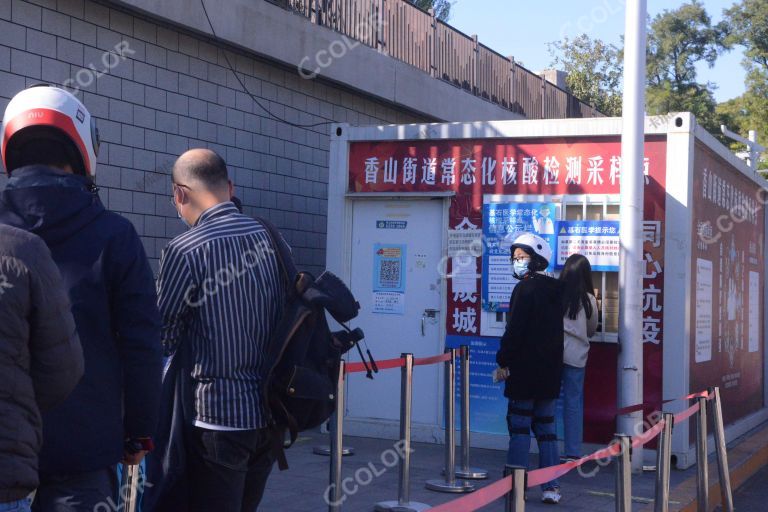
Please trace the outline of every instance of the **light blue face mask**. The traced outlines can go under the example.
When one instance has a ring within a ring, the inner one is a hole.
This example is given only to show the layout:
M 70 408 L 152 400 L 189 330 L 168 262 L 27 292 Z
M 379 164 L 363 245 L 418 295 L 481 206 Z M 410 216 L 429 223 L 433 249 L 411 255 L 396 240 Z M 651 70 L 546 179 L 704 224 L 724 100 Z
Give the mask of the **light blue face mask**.
M 515 275 L 519 280 L 526 276 L 529 272 L 529 266 L 530 260 L 522 260 L 518 261 L 516 259 L 513 263 L 513 270 Z

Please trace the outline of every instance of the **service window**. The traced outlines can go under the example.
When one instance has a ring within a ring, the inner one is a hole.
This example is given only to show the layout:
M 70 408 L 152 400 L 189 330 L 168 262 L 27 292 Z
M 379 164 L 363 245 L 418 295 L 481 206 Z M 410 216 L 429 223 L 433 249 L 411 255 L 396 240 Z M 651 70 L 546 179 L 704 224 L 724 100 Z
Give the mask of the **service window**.
M 618 338 L 619 291 L 618 282 L 618 272 L 603 272 L 593 271 L 593 283 L 598 306 L 598 329 L 591 341 L 604 342 L 617 342 Z M 565 215 L 564 220 L 619 220 L 619 196 L 603 196 L 567 196 L 563 198 Z
M 618 338 L 619 289 L 618 284 L 618 272 L 605 272 L 593 271 L 593 284 L 598 307 L 598 329 L 591 341 L 596 342 L 617 342 Z M 619 195 L 579 195 L 577 196 L 554 196 L 546 199 L 558 205 L 555 218 L 559 220 L 619 220 Z M 499 336 L 503 335 L 507 312 L 492 312 L 482 311 L 483 318 L 481 324 L 481 334 L 485 336 Z M 514 199 L 523 202 L 533 199 L 529 196 L 515 196 Z M 542 200 L 540 196 L 535 196 L 535 200 Z M 555 276 L 560 274 L 555 271 Z

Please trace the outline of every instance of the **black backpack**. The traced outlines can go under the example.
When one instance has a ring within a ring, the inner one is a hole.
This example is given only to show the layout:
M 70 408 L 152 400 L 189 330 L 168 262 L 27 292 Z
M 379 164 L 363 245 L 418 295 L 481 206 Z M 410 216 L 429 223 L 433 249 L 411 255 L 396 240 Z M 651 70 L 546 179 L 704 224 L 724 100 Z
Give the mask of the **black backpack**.
M 272 436 L 273 451 L 281 470 L 288 469 L 283 447 L 293 445 L 299 432 L 317 427 L 327 421 L 335 410 L 336 404 L 335 395 L 341 357 L 364 337 L 360 329 L 331 332 L 326 319 L 326 311 L 342 325 L 358 315 L 359 305 L 346 285 L 335 275 L 326 270 L 317 279 L 310 273 L 297 271 L 291 254 L 281 234 L 267 221 L 258 219 L 266 228 L 270 236 L 286 286 L 284 309 L 266 352 L 263 394 L 269 413 L 269 426 Z M 290 441 L 286 441 L 286 433 L 290 434 Z

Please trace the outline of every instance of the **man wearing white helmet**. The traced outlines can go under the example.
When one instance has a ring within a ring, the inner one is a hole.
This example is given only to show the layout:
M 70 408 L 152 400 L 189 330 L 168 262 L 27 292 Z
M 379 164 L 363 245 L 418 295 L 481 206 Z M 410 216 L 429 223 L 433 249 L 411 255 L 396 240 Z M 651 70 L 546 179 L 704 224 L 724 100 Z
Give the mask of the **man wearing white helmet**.
M 561 282 L 542 273 L 548 266 L 552 256 L 551 248 L 544 239 L 534 234 L 524 233 L 516 238 L 511 247 L 514 274 L 518 281 L 511 296 L 506 327 L 497 356 L 497 362 L 505 379 L 505 396 L 509 399 L 507 417 L 510 437 L 507 464 L 527 467 L 530 447 L 530 430 L 534 431 L 539 447 L 539 467 L 547 467 L 559 464 L 558 444 L 554 419 L 556 399 L 559 395 L 563 361 L 564 332 Z M 542 485 L 542 502 L 556 504 L 560 499 L 559 482 L 555 479 Z
M 121 461 L 135 465 L 151 447 L 157 414 L 162 358 L 159 316 L 153 277 L 142 244 L 131 222 L 103 207 L 94 182 L 99 142 L 95 121 L 77 98 L 61 88 L 36 85 L 17 94 L 7 106 L 3 120 L 2 159 L 10 180 L 0 196 L 0 223 L 16 226 L 39 235 L 47 244 L 63 278 L 68 293 L 85 360 L 85 374 L 73 392 L 63 403 L 43 415 L 43 447 L 40 457 L 40 483 L 32 510 L 62 512 L 89 510 L 116 497 L 116 464 Z

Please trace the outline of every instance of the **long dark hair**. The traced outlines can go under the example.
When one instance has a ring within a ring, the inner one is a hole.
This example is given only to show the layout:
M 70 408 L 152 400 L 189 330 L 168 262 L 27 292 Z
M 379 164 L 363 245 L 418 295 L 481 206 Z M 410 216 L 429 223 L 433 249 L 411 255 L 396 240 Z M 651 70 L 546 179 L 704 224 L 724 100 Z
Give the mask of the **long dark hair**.
M 588 294 L 594 295 L 594 288 L 592 279 L 591 266 L 587 258 L 580 254 L 572 254 L 566 261 L 559 278 L 564 283 L 563 298 L 563 308 L 568 318 L 575 319 L 582 307 L 589 318 L 593 314 L 591 301 L 589 299 Z

